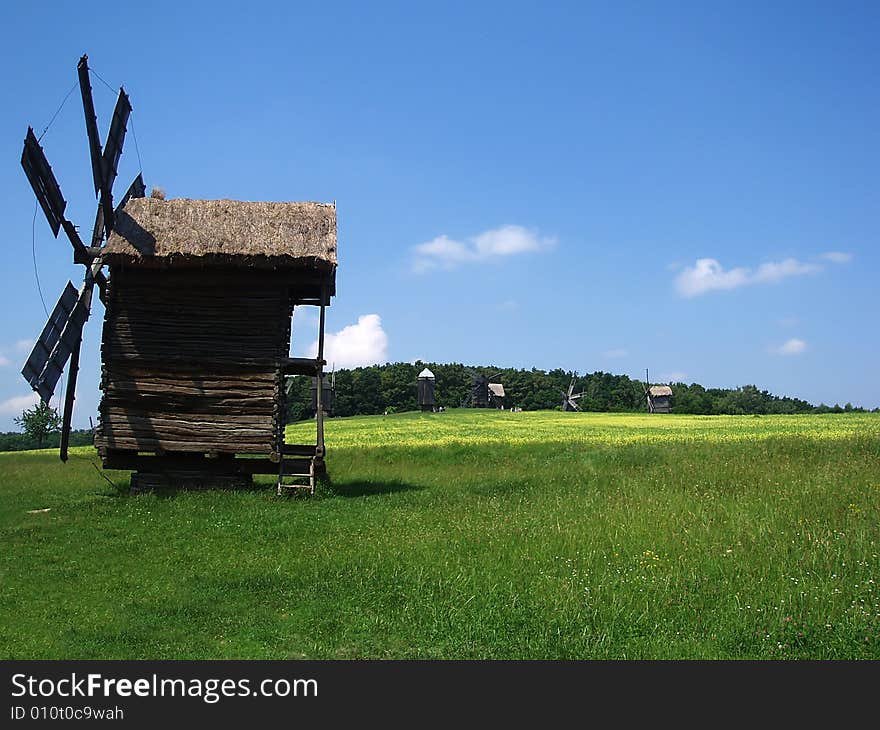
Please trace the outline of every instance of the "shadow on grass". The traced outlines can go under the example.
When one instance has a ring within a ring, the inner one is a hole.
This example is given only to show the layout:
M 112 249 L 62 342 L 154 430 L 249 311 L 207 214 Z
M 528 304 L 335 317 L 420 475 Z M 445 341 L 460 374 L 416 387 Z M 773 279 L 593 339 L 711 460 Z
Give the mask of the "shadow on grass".
M 423 487 L 395 480 L 384 480 L 372 482 L 363 481 L 318 483 L 314 496 L 292 490 L 288 494 L 288 498 L 320 499 L 325 498 L 352 498 L 383 495 L 422 490 Z M 132 491 L 128 478 L 112 480 L 100 494 L 105 497 L 116 498 L 129 498 L 150 493 L 158 499 L 173 499 L 183 494 L 200 493 L 250 493 L 275 494 L 275 482 L 257 481 L 251 484 L 232 487 L 218 486 L 219 487 L 193 489 L 169 487 Z
M 423 487 L 395 480 L 373 481 L 332 482 L 329 486 L 319 487 L 318 493 L 322 493 L 328 497 L 354 498 L 358 497 L 383 495 L 414 491 L 421 491 Z
M 105 497 L 120 498 L 131 498 L 146 494 L 150 494 L 160 499 L 172 499 L 182 494 L 203 493 L 275 493 L 275 483 L 266 481 L 243 485 L 229 486 L 221 485 L 210 487 L 189 488 L 183 487 L 157 487 L 150 489 L 144 489 L 132 490 L 129 476 L 121 479 L 113 479 L 100 494 Z

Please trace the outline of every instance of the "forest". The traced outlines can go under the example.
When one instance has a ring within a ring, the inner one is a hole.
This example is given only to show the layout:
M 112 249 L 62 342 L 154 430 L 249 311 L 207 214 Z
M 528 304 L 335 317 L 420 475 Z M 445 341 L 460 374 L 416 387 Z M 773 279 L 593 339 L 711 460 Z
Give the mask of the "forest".
M 417 361 L 413 363 L 395 363 L 335 371 L 334 416 L 372 415 L 417 410 L 416 385 L 418 373 L 427 366 L 436 376 L 435 400 L 437 404 L 449 408 L 459 407 L 469 394 L 474 373 L 482 373 L 505 385 L 505 408 L 517 407 L 526 410 L 561 410 L 563 394 L 574 374 L 561 368 L 552 370 L 501 368 L 494 366 L 468 366 L 460 363 L 442 364 Z M 675 413 L 705 415 L 745 415 L 846 412 L 862 412 L 866 410 L 848 403 L 843 406 L 814 405 L 802 399 L 774 395 L 753 385 L 745 385 L 733 389 L 707 388 L 697 383 L 679 383 L 669 383 L 673 391 L 673 409 Z M 574 392 L 585 394 L 578 402 L 582 410 L 597 412 L 640 412 L 645 410 L 644 383 L 626 376 L 598 371 L 587 375 L 577 376 Z M 312 378 L 297 375 L 287 380 L 287 423 L 313 418 L 312 393 Z M 22 432 L 0 433 L 0 452 L 41 448 L 58 448 L 58 432 L 49 435 L 43 445 Z M 85 429 L 71 431 L 71 446 L 92 444 L 92 431 Z
M 418 373 L 427 366 L 436 376 L 435 400 L 445 408 L 459 407 L 469 394 L 474 372 L 482 373 L 505 386 L 505 408 L 517 407 L 526 410 L 561 409 L 563 394 L 570 384 L 573 373 L 562 369 L 551 370 L 502 368 L 494 366 L 467 366 L 461 363 L 443 364 L 418 361 L 414 363 L 395 363 L 335 371 L 335 390 L 332 416 L 367 415 L 417 410 L 416 387 Z M 673 391 L 673 408 L 675 413 L 715 415 L 783 414 L 864 411 L 848 403 L 844 406 L 814 405 L 802 399 L 775 395 L 754 385 L 744 385 L 733 389 L 707 388 L 699 384 L 670 383 Z M 644 384 L 627 376 L 598 371 L 577 377 L 574 393 L 585 392 L 579 403 L 583 411 L 610 412 L 636 412 L 645 410 Z M 287 385 L 287 405 L 288 423 L 312 417 L 312 377 L 291 377 Z

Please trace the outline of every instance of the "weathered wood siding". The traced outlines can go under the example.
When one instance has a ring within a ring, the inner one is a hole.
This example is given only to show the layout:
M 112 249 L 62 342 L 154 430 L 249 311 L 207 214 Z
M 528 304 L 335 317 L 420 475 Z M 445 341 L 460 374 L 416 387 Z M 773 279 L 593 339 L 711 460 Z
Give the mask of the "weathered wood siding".
M 290 311 L 288 288 L 279 280 L 256 271 L 164 270 L 113 267 L 111 271 L 102 347 L 102 398 L 96 444 L 102 450 L 252 454 L 265 454 L 278 458 L 283 430 L 283 379 L 280 362 L 289 355 Z

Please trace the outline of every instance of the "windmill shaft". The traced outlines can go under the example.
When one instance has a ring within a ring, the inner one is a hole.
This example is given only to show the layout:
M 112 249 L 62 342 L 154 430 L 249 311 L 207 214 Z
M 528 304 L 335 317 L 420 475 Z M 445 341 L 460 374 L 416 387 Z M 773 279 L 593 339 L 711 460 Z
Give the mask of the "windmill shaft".
M 68 458 L 69 439 L 71 427 L 72 416 L 76 385 L 79 368 L 79 362 L 82 339 L 82 330 L 80 330 L 80 335 L 71 353 L 70 364 L 68 372 L 68 379 L 62 419 L 62 428 L 60 438 L 60 458 L 62 462 L 66 462 Z
M 59 454 L 62 462 L 66 462 L 68 457 L 68 448 L 76 386 L 79 368 L 79 362 L 83 333 L 83 328 L 89 316 L 93 289 L 97 276 L 101 274 L 102 262 L 100 257 L 96 257 L 88 269 L 78 298 L 77 305 L 82 307 L 82 320 L 79 324 L 76 331 L 76 338 L 70 349 L 70 364 L 68 372 L 68 379 L 63 412 Z M 67 324 L 74 322 L 74 315 L 77 307 L 73 307 Z M 64 341 L 67 325 L 59 339 L 59 343 Z

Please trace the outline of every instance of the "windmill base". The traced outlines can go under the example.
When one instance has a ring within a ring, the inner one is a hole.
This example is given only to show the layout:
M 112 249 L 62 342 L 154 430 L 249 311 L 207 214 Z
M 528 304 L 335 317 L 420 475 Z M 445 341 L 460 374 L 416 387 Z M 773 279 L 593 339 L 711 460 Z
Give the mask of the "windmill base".
M 154 490 L 170 489 L 179 490 L 241 489 L 246 489 L 252 487 L 253 483 L 252 475 L 232 474 L 226 475 L 207 472 L 189 471 L 168 471 L 159 473 L 151 472 L 135 472 L 131 473 L 130 488 L 132 493 L 139 493 Z

